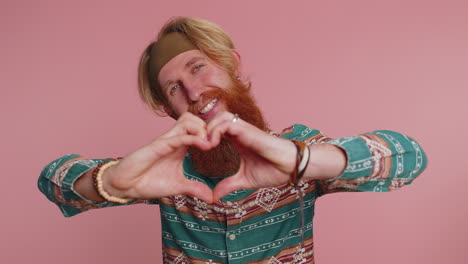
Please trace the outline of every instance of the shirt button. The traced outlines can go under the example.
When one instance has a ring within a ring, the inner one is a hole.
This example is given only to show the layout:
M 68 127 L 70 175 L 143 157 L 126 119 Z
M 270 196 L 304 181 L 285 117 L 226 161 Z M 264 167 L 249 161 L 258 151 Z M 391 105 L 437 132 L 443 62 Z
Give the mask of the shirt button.
M 235 234 L 230 234 L 229 237 L 230 240 L 235 240 L 236 236 Z

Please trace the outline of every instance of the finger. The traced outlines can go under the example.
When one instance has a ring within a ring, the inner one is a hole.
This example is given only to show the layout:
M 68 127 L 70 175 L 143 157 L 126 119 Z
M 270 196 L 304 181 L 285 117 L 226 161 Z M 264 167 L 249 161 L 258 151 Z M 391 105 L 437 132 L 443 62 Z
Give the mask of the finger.
M 208 150 L 211 148 L 211 144 L 205 139 L 192 135 L 183 135 L 167 138 L 160 138 L 141 148 L 133 152 L 126 157 L 121 163 L 131 164 L 130 167 L 135 167 L 134 164 L 139 164 L 136 167 L 141 168 L 145 169 L 152 165 L 154 162 L 163 157 L 170 154 L 177 154 L 181 158 L 185 155 L 186 151 L 189 146 L 194 146 L 202 150 Z M 137 172 L 132 173 L 137 175 Z
M 212 129 L 225 121 L 232 121 L 234 114 L 225 111 L 217 114 L 207 125 L 206 130 L 208 131 Z
M 202 150 L 208 150 L 211 148 L 211 144 L 204 138 L 194 135 L 179 135 L 164 140 L 158 144 L 156 144 L 160 146 L 164 144 L 165 144 L 167 148 L 166 152 L 171 152 L 178 149 L 182 148 L 186 148 L 192 146 L 196 147 Z M 154 146 L 157 147 L 159 146 Z
M 201 137 L 206 137 L 206 123 L 198 117 L 191 114 L 183 114 L 177 121 L 174 127 L 159 138 L 166 138 L 178 135 L 186 134 L 197 135 Z
M 178 123 L 180 123 L 188 121 L 193 122 L 197 124 L 202 127 L 206 126 L 206 122 L 204 121 L 199 117 L 189 112 L 186 112 L 180 116 L 177 120 Z
M 233 141 L 237 147 L 247 148 L 268 160 L 273 161 L 273 160 L 277 161 L 279 157 L 284 157 L 287 153 L 287 157 L 295 157 L 295 151 L 296 149 L 291 141 L 271 135 L 244 121 L 240 119 L 234 123 L 230 120 L 226 120 L 214 127 L 209 127 L 207 132 L 209 140 L 212 145 L 218 145 L 223 135 L 229 136 Z M 238 148 L 239 151 L 242 150 Z
M 232 138 L 237 138 L 235 139 L 241 138 L 245 141 L 247 138 L 241 136 L 245 134 L 249 128 L 245 124 L 247 123 L 239 119 L 235 124 L 230 120 L 226 120 L 219 123 L 216 127 L 212 127 L 207 131 L 209 140 L 211 144 L 215 146 L 218 145 L 224 134 Z M 242 145 L 243 145 L 247 142 L 243 142 Z
M 195 120 L 188 120 L 183 122 L 178 125 L 179 133 L 181 134 L 185 134 L 196 135 L 200 137 L 205 138 L 207 137 L 206 127 L 206 123 L 202 122 L 202 124 Z
M 214 201 L 213 198 L 213 193 L 211 189 L 205 184 L 197 181 L 187 179 L 187 181 L 184 185 L 184 188 L 183 193 L 191 196 L 196 197 L 209 203 L 211 203 Z
M 186 155 L 185 154 L 186 149 L 190 146 L 194 146 L 202 150 L 208 150 L 211 148 L 211 144 L 205 139 L 198 136 L 190 135 L 178 135 L 168 138 L 161 138 L 154 141 L 148 145 L 139 150 L 134 153 L 134 157 L 137 161 L 146 164 L 151 163 L 160 158 L 178 151 L 180 156 Z

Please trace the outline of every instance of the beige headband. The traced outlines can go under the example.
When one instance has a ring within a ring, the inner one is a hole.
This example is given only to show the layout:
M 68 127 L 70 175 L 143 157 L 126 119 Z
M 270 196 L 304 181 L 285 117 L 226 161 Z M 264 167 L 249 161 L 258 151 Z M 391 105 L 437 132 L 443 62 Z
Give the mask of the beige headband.
M 177 32 L 173 32 L 166 35 L 160 39 L 156 42 L 154 44 L 151 50 L 149 66 L 150 76 L 153 76 L 153 78 L 155 85 L 159 86 L 158 77 L 159 73 L 163 66 L 173 58 L 182 53 L 191 50 L 197 50 L 198 48 L 195 44 L 186 38 L 183 34 Z

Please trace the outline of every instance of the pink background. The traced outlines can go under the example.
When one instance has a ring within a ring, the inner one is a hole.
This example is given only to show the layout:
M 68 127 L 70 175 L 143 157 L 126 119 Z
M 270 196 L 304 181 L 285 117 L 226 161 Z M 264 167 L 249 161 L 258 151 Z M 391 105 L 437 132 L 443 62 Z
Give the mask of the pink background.
M 48 162 L 67 153 L 75 153 L 94 158 L 102 158 L 122 156 L 149 142 L 172 124 L 172 119 L 155 117 L 139 100 L 136 87 L 136 71 L 139 55 L 167 19 L 175 15 L 196 16 L 217 22 L 232 35 L 243 58 L 245 72 L 253 81 L 254 92 L 272 127 L 277 131 L 294 123 L 303 123 L 321 130 L 332 137 L 348 136 L 380 129 L 390 129 L 413 136 L 421 143 L 429 158 L 429 167 L 414 184 L 395 192 L 337 194 L 323 197 L 317 201 L 315 224 L 316 260 L 319 264 L 354 263 L 466 263 L 468 256 L 467 197 L 464 193 L 468 180 L 466 161 L 468 63 L 468 1 L 410 1 L 406 0 L 382 1 L 281 1 L 230 1 L 126 1 L 10 1 L 0 2 L 0 41 L 1 134 L 2 207 L 0 225 L 0 263 L 160 263 L 161 255 L 159 212 L 157 206 L 140 205 L 91 211 L 68 219 L 37 190 L 36 183 L 39 173 Z

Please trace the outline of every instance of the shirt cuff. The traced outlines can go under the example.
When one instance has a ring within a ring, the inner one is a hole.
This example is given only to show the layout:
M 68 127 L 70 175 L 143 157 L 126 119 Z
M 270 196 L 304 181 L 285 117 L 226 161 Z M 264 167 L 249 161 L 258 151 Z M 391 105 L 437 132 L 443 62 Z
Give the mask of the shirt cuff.
M 337 179 L 353 179 L 362 177 L 370 175 L 372 171 L 373 162 L 371 153 L 365 141 L 359 137 L 355 136 L 352 136 L 329 140 L 323 143 L 327 143 L 332 144 L 342 149 L 346 154 L 347 158 L 347 162 L 346 166 L 344 170 L 340 175 L 335 178 L 329 179 L 331 181 Z

